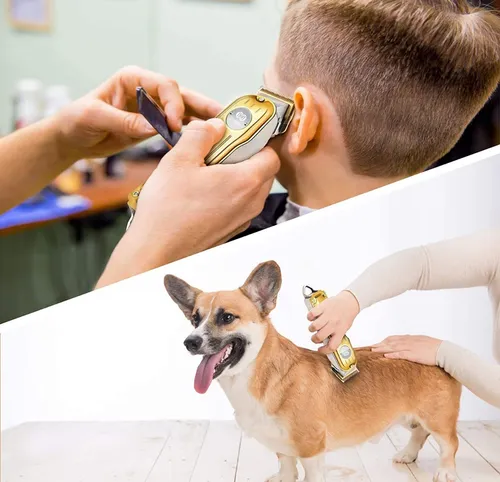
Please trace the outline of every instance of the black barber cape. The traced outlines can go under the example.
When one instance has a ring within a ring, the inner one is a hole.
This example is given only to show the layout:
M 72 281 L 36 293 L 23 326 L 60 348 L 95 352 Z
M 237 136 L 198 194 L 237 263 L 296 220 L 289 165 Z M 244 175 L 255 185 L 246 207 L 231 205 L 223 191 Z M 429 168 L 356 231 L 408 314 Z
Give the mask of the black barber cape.
M 277 193 L 271 194 L 267 197 L 263 210 L 260 215 L 253 219 L 249 228 L 240 234 L 230 240 L 238 239 L 263 230 L 276 225 L 279 218 L 284 214 L 286 207 L 288 195 L 287 193 Z

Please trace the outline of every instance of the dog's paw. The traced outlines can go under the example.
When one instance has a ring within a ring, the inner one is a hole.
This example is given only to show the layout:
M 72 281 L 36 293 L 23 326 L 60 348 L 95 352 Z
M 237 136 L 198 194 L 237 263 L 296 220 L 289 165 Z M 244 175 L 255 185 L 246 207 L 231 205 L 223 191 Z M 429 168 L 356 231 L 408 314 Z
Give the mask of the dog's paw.
M 276 474 L 266 480 L 265 482 L 296 482 L 297 479 L 294 477 L 285 477 L 279 474 Z
M 393 460 L 394 463 L 405 464 L 409 464 L 413 463 L 417 459 L 418 453 L 411 452 L 405 449 L 404 449 L 394 455 Z
M 266 480 L 265 482 L 296 482 L 298 479 L 298 474 L 296 475 L 291 475 L 293 474 L 288 475 L 276 474 Z
M 444 468 L 439 468 L 437 472 L 435 474 L 433 480 L 433 482 L 454 482 L 457 480 L 455 472 L 452 470 Z

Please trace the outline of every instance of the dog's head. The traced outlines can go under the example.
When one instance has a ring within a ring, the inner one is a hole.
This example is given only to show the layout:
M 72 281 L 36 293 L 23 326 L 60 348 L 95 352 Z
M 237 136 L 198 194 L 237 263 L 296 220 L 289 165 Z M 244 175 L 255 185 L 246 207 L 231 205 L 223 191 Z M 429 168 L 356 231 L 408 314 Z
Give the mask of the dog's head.
M 195 377 L 195 390 L 200 393 L 206 393 L 213 379 L 223 376 L 231 376 L 241 371 L 255 360 L 264 342 L 267 332 L 269 313 L 275 308 L 277 298 L 281 285 L 281 270 L 274 260 L 261 264 L 254 269 L 242 287 L 236 290 L 207 293 L 193 287 L 175 276 L 167 275 L 164 280 L 165 287 L 168 293 L 194 327 L 193 331 L 183 343 L 191 354 L 203 356 Z

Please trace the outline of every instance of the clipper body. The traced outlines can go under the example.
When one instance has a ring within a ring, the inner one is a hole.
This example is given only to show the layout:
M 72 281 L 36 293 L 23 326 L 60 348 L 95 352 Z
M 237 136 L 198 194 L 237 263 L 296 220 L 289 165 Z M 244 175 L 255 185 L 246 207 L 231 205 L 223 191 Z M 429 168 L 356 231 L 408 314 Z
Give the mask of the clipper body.
M 206 157 L 205 162 L 208 166 L 221 163 L 230 164 L 241 162 L 253 156 L 265 147 L 271 138 L 286 132 L 295 111 L 295 107 L 293 101 L 265 89 L 261 89 L 256 95 L 248 95 L 238 98 L 221 112 L 217 117 L 224 121 L 226 128 L 224 136 L 213 148 Z
M 359 371 L 356 365 L 357 362 L 354 350 L 348 337 L 344 336 L 338 349 L 332 354 L 327 355 L 332 367 L 332 371 L 336 375 L 338 379 L 344 383 L 359 373 Z M 325 292 L 319 290 L 317 291 L 308 286 L 303 286 L 303 294 L 306 306 L 309 311 L 328 298 Z M 330 338 L 330 337 L 323 343 L 326 345 Z

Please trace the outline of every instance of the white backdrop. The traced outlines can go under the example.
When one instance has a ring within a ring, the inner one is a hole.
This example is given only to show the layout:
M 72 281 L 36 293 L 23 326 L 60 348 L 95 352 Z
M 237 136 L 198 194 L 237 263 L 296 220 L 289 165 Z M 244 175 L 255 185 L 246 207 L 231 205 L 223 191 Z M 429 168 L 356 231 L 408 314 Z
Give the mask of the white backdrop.
M 277 328 L 299 345 L 311 346 L 301 291 L 302 284 L 310 284 L 334 295 L 372 262 L 397 250 L 500 226 L 500 147 L 467 159 L 359 197 L 229 244 L 3 325 L 0 329 L 2 337 L 2 420 L 4 429 L 26 421 L 87 420 L 230 419 L 233 411 L 216 383 L 202 396 L 194 393 L 193 380 L 198 360 L 188 355 L 182 343 L 191 328 L 164 290 L 163 276 L 172 273 L 205 290 L 233 289 L 239 286 L 258 263 L 272 258 L 282 266 L 284 281 L 277 308 L 272 317 Z M 350 334 L 353 343 L 358 346 L 376 342 L 391 334 L 417 333 L 445 338 L 469 348 L 492 360 L 491 341 L 492 317 L 486 289 L 475 289 L 409 293 L 366 310 L 358 319 Z M 466 391 L 463 398 L 461 419 L 500 419 L 500 413 Z

